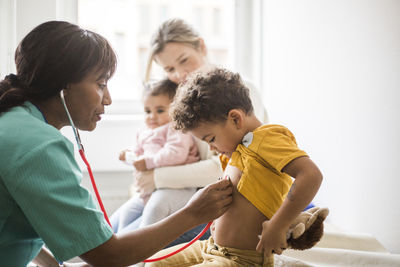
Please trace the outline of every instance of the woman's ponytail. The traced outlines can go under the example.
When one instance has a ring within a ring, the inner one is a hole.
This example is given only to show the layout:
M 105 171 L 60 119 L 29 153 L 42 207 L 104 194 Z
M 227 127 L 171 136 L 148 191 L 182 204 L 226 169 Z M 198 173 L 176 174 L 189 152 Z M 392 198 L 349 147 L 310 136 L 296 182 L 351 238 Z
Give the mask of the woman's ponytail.
M 3 79 L 5 80 L 0 81 L 0 114 L 15 106 L 18 106 L 24 103 L 27 99 L 26 93 L 24 93 L 24 86 L 22 86 L 18 78 L 15 74 L 9 74 Z

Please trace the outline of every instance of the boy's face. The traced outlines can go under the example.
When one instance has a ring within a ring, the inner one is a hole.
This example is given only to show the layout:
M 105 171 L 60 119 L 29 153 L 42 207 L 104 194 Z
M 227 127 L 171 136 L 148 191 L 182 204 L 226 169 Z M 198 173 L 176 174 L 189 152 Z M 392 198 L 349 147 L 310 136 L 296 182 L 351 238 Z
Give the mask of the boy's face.
M 237 145 L 241 143 L 243 136 L 242 132 L 237 128 L 236 124 L 232 120 L 228 119 L 227 121 L 223 122 L 212 122 L 200 123 L 198 127 L 190 131 L 189 132 L 198 138 L 208 143 L 211 149 L 227 156 L 227 157 L 231 157 L 232 153 L 236 150 Z
M 169 108 L 171 101 L 168 96 L 164 95 L 159 95 L 155 96 L 149 95 L 144 98 L 145 124 L 151 129 L 153 129 L 162 126 L 170 121 L 169 114 Z

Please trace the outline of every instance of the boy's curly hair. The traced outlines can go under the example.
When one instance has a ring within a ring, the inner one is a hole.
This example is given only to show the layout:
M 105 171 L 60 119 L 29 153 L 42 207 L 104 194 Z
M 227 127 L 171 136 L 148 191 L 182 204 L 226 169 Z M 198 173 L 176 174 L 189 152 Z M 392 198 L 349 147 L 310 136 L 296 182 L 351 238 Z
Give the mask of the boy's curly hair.
M 241 109 L 247 114 L 253 113 L 253 107 L 249 95 L 249 89 L 243 83 L 239 74 L 231 72 L 225 69 L 217 68 L 208 72 L 202 73 L 196 73 L 178 87 L 177 94 L 170 108 L 170 113 L 175 129 L 184 131 L 188 131 L 193 129 L 203 122 L 221 122 L 225 121 L 230 110 L 235 109 Z

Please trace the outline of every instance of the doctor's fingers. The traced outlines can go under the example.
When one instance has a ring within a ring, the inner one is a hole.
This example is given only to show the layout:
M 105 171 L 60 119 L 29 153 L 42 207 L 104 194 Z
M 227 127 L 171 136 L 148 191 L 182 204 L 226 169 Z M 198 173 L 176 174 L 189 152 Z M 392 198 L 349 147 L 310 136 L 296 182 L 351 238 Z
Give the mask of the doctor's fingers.
M 205 189 L 210 190 L 224 190 L 232 187 L 232 182 L 231 184 L 230 180 L 219 180 L 219 181 L 212 183 L 205 187 Z
M 216 202 L 217 206 L 219 206 L 223 213 L 227 210 L 232 203 L 233 200 L 232 196 L 228 196 L 228 197 L 222 199 L 218 202 L 217 203 Z

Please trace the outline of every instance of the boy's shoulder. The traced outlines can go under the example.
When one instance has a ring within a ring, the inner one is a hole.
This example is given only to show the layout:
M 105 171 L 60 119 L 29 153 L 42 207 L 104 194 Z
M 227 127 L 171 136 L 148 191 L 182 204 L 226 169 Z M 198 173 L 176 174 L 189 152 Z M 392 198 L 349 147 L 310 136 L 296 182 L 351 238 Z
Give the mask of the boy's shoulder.
M 282 125 L 276 124 L 263 124 L 254 130 L 253 133 L 259 133 L 259 134 L 275 132 L 279 133 L 283 133 L 290 132 L 290 130 L 286 127 Z
M 243 139 L 243 143 L 246 147 L 250 148 L 254 148 L 259 146 L 262 142 L 272 143 L 276 143 L 277 141 L 281 141 L 286 138 L 288 138 L 293 141 L 295 141 L 295 138 L 292 132 L 286 127 L 281 125 L 275 124 L 266 124 L 257 128 L 252 132 L 247 134 Z

